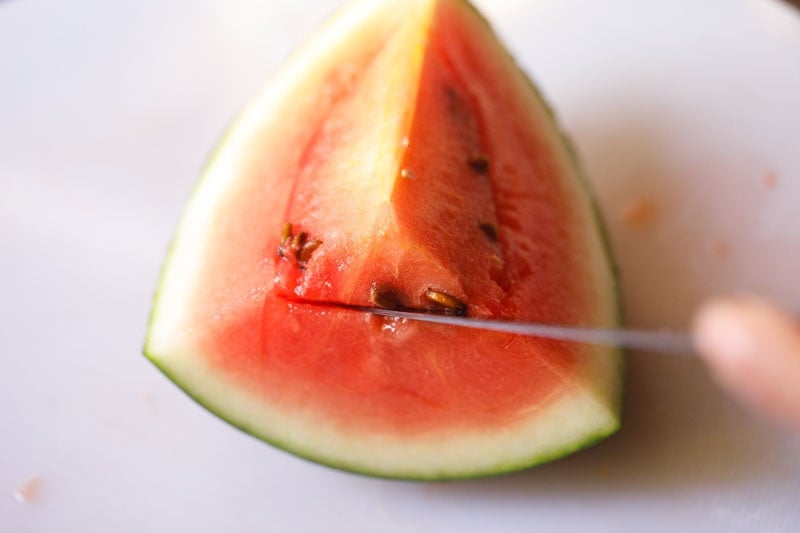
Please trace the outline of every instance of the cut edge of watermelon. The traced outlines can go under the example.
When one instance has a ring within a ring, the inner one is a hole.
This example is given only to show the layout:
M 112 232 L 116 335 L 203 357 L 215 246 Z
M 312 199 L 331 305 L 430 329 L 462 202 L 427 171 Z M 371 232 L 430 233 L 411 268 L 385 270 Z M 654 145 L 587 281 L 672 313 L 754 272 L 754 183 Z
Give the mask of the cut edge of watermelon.
M 358 435 L 356 439 L 351 434 L 326 425 L 324 420 L 309 419 L 295 411 L 286 413 L 265 404 L 224 379 L 196 358 L 193 350 L 187 349 L 164 360 L 151 351 L 144 352 L 158 368 L 200 405 L 242 431 L 281 449 L 311 461 L 338 469 L 365 475 L 396 479 L 441 481 L 472 478 L 513 472 L 555 460 L 597 443 L 616 432 L 621 424 L 613 401 L 597 397 L 588 390 L 575 390 L 531 414 L 530 418 L 506 430 L 490 430 L 474 433 L 460 432 L 454 437 L 435 433 L 428 438 L 405 439 L 396 436 Z M 596 356 L 620 359 L 617 349 Z M 280 436 L 271 433 L 268 428 L 282 429 Z M 203 383 L 203 393 L 191 385 Z M 618 373 L 609 372 L 611 381 L 615 381 Z M 532 448 L 531 442 L 542 443 Z

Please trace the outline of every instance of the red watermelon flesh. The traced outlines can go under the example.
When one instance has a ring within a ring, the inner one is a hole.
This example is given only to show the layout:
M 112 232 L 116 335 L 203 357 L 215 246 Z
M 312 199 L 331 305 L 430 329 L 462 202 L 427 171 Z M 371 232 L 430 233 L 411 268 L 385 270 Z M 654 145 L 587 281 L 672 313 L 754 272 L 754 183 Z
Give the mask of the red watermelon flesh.
M 300 455 L 351 470 L 393 477 L 452 478 L 509 471 L 562 455 L 614 431 L 618 427 L 619 355 L 615 350 L 375 317 L 324 305 L 328 303 L 379 304 L 488 317 L 608 326 L 618 321 L 613 273 L 591 198 L 549 110 L 474 9 L 461 0 L 357 2 L 332 21 L 294 59 L 244 115 L 216 155 L 188 207 L 162 281 L 145 352 L 188 393 L 237 426 Z M 430 298 L 431 290 L 451 304 L 449 308 Z

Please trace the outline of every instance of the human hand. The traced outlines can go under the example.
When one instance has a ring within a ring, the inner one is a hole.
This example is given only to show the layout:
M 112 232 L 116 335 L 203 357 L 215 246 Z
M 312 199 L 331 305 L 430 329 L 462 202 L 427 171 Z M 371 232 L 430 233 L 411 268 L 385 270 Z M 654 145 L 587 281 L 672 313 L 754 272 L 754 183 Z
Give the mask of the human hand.
M 710 301 L 701 307 L 694 320 L 693 333 L 696 348 L 719 384 L 751 409 L 774 420 L 800 429 L 800 326 L 794 318 L 767 301 L 754 297 L 747 296 L 722 298 Z

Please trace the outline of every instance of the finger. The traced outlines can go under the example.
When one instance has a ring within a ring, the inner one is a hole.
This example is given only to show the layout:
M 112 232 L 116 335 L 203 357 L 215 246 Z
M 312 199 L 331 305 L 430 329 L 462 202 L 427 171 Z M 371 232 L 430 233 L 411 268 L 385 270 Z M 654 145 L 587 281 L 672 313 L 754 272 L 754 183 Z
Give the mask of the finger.
M 800 428 L 800 331 L 795 319 L 766 301 L 753 297 L 738 297 L 715 300 L 704 305 L 695 317 L 693 331 L 696 348 L 710 369 L 717 382 L 747 406 L 775 420 Z

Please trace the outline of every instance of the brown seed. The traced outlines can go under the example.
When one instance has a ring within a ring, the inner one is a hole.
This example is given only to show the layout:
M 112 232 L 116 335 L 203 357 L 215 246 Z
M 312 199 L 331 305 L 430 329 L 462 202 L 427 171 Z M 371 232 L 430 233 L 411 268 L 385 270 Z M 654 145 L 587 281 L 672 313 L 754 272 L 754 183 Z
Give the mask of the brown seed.
M 308 261 L 311 257 L 312 253 L 321 245 L 323 241 L 318 239 L 312 239 L 312 240 L 305 242 L 297 255 L 298 262 L 304 263 Z
M 498 238 L 497 231 L 496 227 L 492 224 L 488 222 L 479 222 L 479 227 L 486 236 L 489 239 L 493 242 L 497 242 Z
M 488 158 L 484 155 L 477 155 L 469 160 L 469 166 L 477 173 L 483 175 L 488 174 L 490 166 Z
M 370 300 L 378 307 L 386 309 L 399 309 L 403 307 L 398 294 L 392 289 L 373 281 L 370 288 Z
M 289 222 L 285 222 L 282 227 L 280 237 L 281 241 L 277 248 L 277 253 L 280 258 L 284 259 L 288 257 L 288 249 L 290 248 L 292 239 L 292 224 Z
M 432 289 L 428 289 L 425 293 L 425 297 L 430 301 L 444 308 L 446 313 L 450 314 L 463 315 L 466 311 L 466 304 L 454 296 Z
M 296 255 L 299 253 L 306 241 L 307 237 L 307 232 L 300 232 L 291 239 L 291 251 Z
M 292 236 L 292 225 L 290 222 L 286 222 L 283 226 L 281 232 L 281 237 L 280 237 L 282 242 L 286 240 L 287 238 Z

